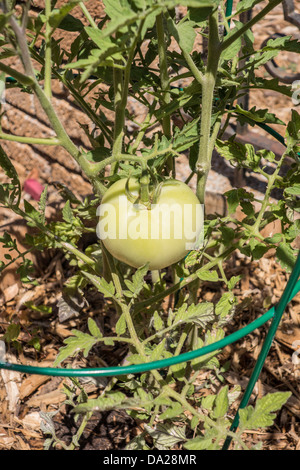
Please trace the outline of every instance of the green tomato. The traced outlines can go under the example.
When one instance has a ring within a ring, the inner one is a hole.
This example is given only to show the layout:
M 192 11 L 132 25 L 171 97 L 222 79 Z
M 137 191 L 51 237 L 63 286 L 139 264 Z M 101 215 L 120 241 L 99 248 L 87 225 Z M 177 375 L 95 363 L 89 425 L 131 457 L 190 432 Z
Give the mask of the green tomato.
M 149 270 L 162 269 L 177 262 L 187 255 L 190 250 L 196 248 L 202 233 L 203 223 L 203 213 L 202 206 L 193 191 L 185 183 L 175 180 L 167 180 L 162 183 L 156 203 L 147 206 L 141 203 L 139 197 L 141 187 L 137 179 L 119 179 L 106 192 L 98 209 L 99 220 L 97 231 L 99 237 L 108 251 L 117 259 L 133 267 L 137 268 L 149 263 Z M 129 195 L 134 196 L 135 203 Z

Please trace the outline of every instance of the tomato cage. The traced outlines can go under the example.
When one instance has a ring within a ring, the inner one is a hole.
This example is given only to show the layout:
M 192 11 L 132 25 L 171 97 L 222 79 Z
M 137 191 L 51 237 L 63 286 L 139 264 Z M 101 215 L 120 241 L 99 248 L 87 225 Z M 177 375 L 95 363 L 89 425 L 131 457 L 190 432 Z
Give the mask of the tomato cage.
M 171 366 L 190 361 L 210 353 L 220 350 L 226 346 L 238 341 L 266 323 L 271 320 L 269 328 L 247 386 L 244 392 L 237 411 L 230 427 L 230 432 L 235 432 L 239 424 L 239 410 L 246 407 L 265 362 L 277 330 L 287 305 L 300 291 L 300 251 L 284 290 L 277 305 L 276 305 L 251 323 L 218 341 L 200 348 L 173 357 L 140 364 L 100 368 L 78 368 L 42 367 L 4 362 L 0 362 L 0 369 L 4 369 L 27 374 L 35 374 L 47 376 L 72 377 L 109 377 L 122 376 L 130 374 L 138 374 L 153 370 L 167 368 Z M 285 145 L 285 139 L 268 125 L 252 121 L 256 124 L 278 140 L 281 144 Z M 226 12 L 226 16 L 231 16 L 233 0 L 228 0 Z M 232 437 L 228 436 L 223 445 L 223 450 L 228 450 Z M 285 15 L 291 11 L 287 8 L 291 0 L 286 0 L 282 3 L 288 3 L 285 7 Z M 6 77 L 8 82 L 13 81 L 12 77 Z M 300 162 L 300 152 L 298 155 Z

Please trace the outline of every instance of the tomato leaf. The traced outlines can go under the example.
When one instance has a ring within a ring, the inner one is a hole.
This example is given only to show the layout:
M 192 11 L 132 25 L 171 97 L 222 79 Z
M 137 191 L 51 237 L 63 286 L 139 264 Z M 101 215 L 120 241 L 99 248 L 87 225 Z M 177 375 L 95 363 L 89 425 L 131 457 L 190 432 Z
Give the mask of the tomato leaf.
M 100 292 L 104 295 L 105 298 L 109 298 L 114 297 L 115 293 L 115 288 L 112 282 L 108 283 L 104 278 L 100 278 L 97 276 L 92 275 L 92 274 L 82 270 L 82 274 L 87 277 L 98 290 Z
M 213 313 L 214 309 L 214 305 L 210 302 L 201 302 L 195 305 L 193 304 L 188 307 L 187 308 L 187 304 L 183 304 L 179 309 L 173 321 L 174 325 L 178 323 L 189 323 L 191 322 L 199 325 L 204 328 L 210 322 L 215 318 Z
M 147 264 L 143 266 L 137 269 L 137 270 L 132 277 L 132 281 L 125 279 L 125 283 L 129 290 L 130 291 L 123 291 L 124 295 L 127 297 L 132 298 L 136 298 L 141 291 L 144 285 L 144 278 L 147 273 L 149 268 L 148 269 L 149 264 Z
M 84 357 L 87 357 L 89 352 L 93 346 L 97 343 L 98 339 L 91 335 L 77 330 L 72 330 L 72 335 L 64 340 L 65 346 L 60 349 L 59 353 L 54 362 L 55 367 L 68 357 L 77 355 L 81 351 L 83 351 Z
M 276 392 L 274 393 L 269 393 L 264 397 L 257 400 L 255 407 L 251 405 L 239 410 L 240 420 L 240 428 L 245 430 L 249 430 L 267 427 L 272 425 L 276 416 L 273 412 L 279 410 L 286 402 L 291 395 L 291 392 Z
M 219 392 L 216 397 L 214 402 L 213 415 L 216 419 L 223 417 L 227 412 L 229 406 L 228 393 L 228 386 L 224 386 Z
M 91 335 L 98 339 L 102 338 L 103 336 L 98 326 L 95 321 L 90 317 L 89 316 L 88 323 L 88 327 Z
M 218 282 L 219 278 L 218 274 L 216 270 L 211 271 L 205 270 L 207 271 L 201 271 L 197 272 L 197 277 L 203 281 Z
M 296 250 L 293 250 L 289 243 L 288 244 L 284 242 L 283 242 L 281 243 L 280 243 L 276 250 L 276 256 L 277 260 L 280 264 L 287 272 L 291 272 L 295 264 L 296 260 Z

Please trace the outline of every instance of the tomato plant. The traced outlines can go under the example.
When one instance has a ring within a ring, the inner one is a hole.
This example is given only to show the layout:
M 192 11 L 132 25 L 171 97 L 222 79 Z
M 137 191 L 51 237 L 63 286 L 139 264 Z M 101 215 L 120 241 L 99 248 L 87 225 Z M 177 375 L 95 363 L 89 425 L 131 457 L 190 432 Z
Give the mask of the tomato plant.
M 5 179 L 0 188 L 0 203 L 24 219 L 35 232 L 27 237 L 28 251 L 18 253 L 21 279 L 27 289 L 35 282 L 32 265 L 25 256 L 33 250 L 56 250 L 64 253 L 64 269 L 69 277 L 62 287 L 62 296 L 56 308 L 64 310 L 64 318 L 83 319 L 64 341 L 54 363 L 55 367 L 79 356 L 87 365 L 91 354 L 99 359 L 108 348 L 110 362 L 118 344 L 126 351 L 126 362 L 134 365 L 174 357 L 221 340 L 230 328 L 238 311 L 249 306 L 244 299 L 240 305 L 236 293 L 243 274 L 231 275 L 227 266 L 239 257 L 247 261 L 259 260 L 271 250 L 287 272 L 292 271 L 298 251 L 294 241 L 299 233 L 299 158 L 300 116 L 294 107 L 286 124 L 269 109 L 243 108 L 240 101 L 248 90 L 265 89 L 292 99 L 294 88 L 262 73 L 260 68 L 282 51 L 299 52 L 299 41 L 288 36 L 272 39 L 260 47 L 255 45 L 253 28 L 282 1 L 240 0 L 231 12 L 225 0 L 104 0 L 101 17 L 93 17 L 84 1 L 74 0 L 60 4 L 54 0 L 46 0 L 38 13 L 29 2 L 1 1 L 0 72 L 1 89 L 34 94 L 52 130 L 51 136 L 13 135 L 0 130 L 0 139 L 33 146 L 60 147 L 74 161 L 90 184 L 90 195 L 80 199 L 62 181 L 58 183 L 64 206 L 56 220 L 47 220 L 47 184 L 38 201 L 29 202 L 24 196 L 12 156 L 0 146 L 0 162 Z M 230 430 L 230 420 L 241 391 L 239 387 L 224 384 L 224 373 L 228 367 L 215 351 L 200 358 L 145 373 L 116 378 L 107 384 L 97 398 L 90 399 L 81 382 L 74 377 L 64 391 L 76 417 L 83 415 L 82 423 L 69 446 L 56 436 L 50 413 L 45 416 L 46 448 L 58 445 L 70 449 L 77 448 L 88 419 L 95 410 L 122 409 L 143 424 L 143 431 L 128 444 L 127 449 L 221 449 L 225 438 L 231 436 L 234 449 L 248 448 L 241 437 L 244 431 L 272 425 L 274 414 L 287 400 L 290 392 L 268 394 L 242 410 L 239 430 L 234 435 Z M 225 193 L 227 213 L 206 214 L 207 186 L 214 150 L 230 166 L 247 172 L 263 181 L 266 187 L 260 200 L 249 188 L 233 188 Z M 257 150 L 252 144 L 239 142 L 235 134 L 226 140 L 226 132 L 231 122 L 242 125 L 278 126 L 284 136 L 285 151 L 279 156 L 266 149 Z M 53 82 L 58 82 L 67 90 L 72 101 L 87 117 L 90 125 L 82 125 L 89 143 L 83 148 L 68 132 L 53 103 Z M 272 222 L 279 222 L 282 232 L 265 238 L 261 231 Z M 190 172 L 185 181 L 181 181 L 178 163 L 184 156 Z M 8 251 L 17 247 L 11 234 L 4 234 L 0 241 Z M 1 271 L 8 268 L 14 261 L 9 252 L 0 264 Z M 243 24 L 238 16 L 256 7 L 256 13 Z M 72 33 L 71 46 L 66 49 L 56 32 L 62 36 Z M 146 111 L 139 115 L 128 105 L 131 99 Z M 203 290 L 208 281 L 214 294 L 206 298 Z M 96 309 L 89 302 L 89 295 L 98 295 Z M 276 202 L 271 196 L 274 189 L 281 194 Z M 86 236 L 93 234 L 93 242 L 86 243 Z M 237 209 L 241 210 L 243 217 L 237 217 Z M 198 42 L 207 44 L 203 51 Z

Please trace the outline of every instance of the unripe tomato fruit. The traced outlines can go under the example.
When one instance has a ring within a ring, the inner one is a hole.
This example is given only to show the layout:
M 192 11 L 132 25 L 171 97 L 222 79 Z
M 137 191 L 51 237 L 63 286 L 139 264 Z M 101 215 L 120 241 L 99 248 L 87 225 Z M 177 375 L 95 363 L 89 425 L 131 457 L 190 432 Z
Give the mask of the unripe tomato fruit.
M 149 263 L 149 270 L 162 269 L 175 263 L 182 259 L 190 250 L 195 248 L 201 234 L 203 225 L 203 217 L 202 206 L 194 193 L 185 183 L 175 180 L 167 180 L 161 184 L 157 199 L 150 207 L 141 203 L 139 197 L 141 187 L 137 179 L 131 178 L 118 180 L 107 190 L 98 209 L 99 221 L 97 232 L 107 250 L 117 259 L 133 267 L 137 268 Z M 132 200 L 132 196 L 137 199 Z

